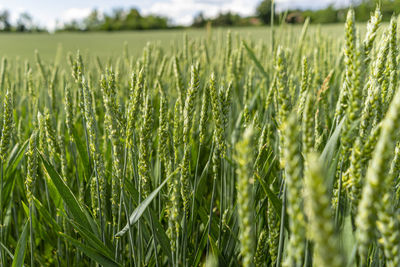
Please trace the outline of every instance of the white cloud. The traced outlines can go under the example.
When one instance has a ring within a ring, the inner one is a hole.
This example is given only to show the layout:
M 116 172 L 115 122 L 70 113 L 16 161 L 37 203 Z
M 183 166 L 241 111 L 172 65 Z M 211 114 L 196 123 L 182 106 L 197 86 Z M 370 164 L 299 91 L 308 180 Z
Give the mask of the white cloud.
M 256 4 L 257 4 L 258 0 L 232 0 L 234 1 L 220 0 L 170 0 L 163 2 L 157 2 L 151 5 L 149 8 L 143 9 L 143 14 L 156 14 L 166 16 L 172 19 L 175 24 L 190 25 L 194 17 L 193 16 L 202 11 L 205 17 L 211 17 L 215 16 L 220 12 L 232 11 L 241 15 L 250 15 L 254 13 Z
M 313 0 L 275 0 L 277 9 L 279 11 L 296 8 L 307 8 L 316 9 L 325 7 L 330 4 L 332 4 L 335 6 L 340 6 L 349 5 L 353 2 L 356 2 L 353 0 L 317 0 L 319 1 Z
M 63 22 L 69 22 L 73 20 L 80 20 L 86 17 L 91 13 L 92 9 L 90 8 L 69 8 L 61 14 L 60 20 Z

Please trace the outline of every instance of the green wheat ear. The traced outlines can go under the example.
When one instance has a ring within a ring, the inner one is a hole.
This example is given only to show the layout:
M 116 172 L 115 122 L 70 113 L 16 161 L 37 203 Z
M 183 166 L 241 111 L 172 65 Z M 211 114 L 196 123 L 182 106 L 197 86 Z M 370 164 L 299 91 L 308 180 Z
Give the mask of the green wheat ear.
M 206 137 L 208 126 L 207 121 L 208 123 L 208 112 L 210 104 L 210 98 L 209 87 L 210 86 L 206 85 L 203 90 L 202 101 L 200 116 L 199 127 L 199 140 L 200 144 L 204 144 Z
M 306 205 L 309 222 L 307 227 L 309 238 L 315 242 L 314 249 L 316 263 L 320 266 L 325 266 L 336 267 L 343 266 L 344 262 L 339 249 L 339 244 L 335 232 L 329 198 L 325 182 L 324 172 L 322 167 L 322 163 L 316 154 L 311 154 L 307 156 L 308 163 L 305 178 Z
M 104 160 L 103 156 L 100 151 L 99 142 L 99 138 L 97 130 L 97 125 L 92 99 L 92 94 L 84 78 L 83 78 L 81 83 L 83 94 L 86 127 L 88 132 L 88 136 L 89 144 L 90 154 L 93 159 L 93 162 L 96 176 L 92 178 L 90 185 L 91 201 L 93 212 L 96 216 L 99 216 L 100 220 L 104 222 L 102 216 L 103 211 L 104 213 L 104 203 L 106 183 Z
M 277 99 L 279 109 L 278 110 L 278 115 L 279 123 L 282 124 L 287 117 L 290 111 L 290 102 L 288 84 L 287 64 L 284 49 L 280 46 L 278 48 L 275 68 L 277 73 Z
M 180 167 L 181 171 L 181 190 L 182 198 L 184 206 L 185 214 L 187 214 L 189 210 L 190 197 L 191 193 L 190 176 L 190 144 L 191 130 L 193 118 L 194 106 L 196 98 L 197 92 L 199 89 L 199 77 L 198 70 L 197 66 L 191 65 L 191 79 L 190 83 L 189 88 L 187 92 L 185 104 L 183 111 L 183 146 L 184 144 L 183 152 L 183 156 L 182 163 Z
M 224 156 L 226 149 L 225 136 L 225 132 L 223 112 L 222 107 L 223 109 L 223 104 L 220 97 L 216 87 L 216 80 L 215 75 L 216 74 L 212 73 L 210 78 L 209 85 L 211 102 L 211 106 L 212 114 L 215 125 L 215 131 L 216 141 L 222 156 Z
M 283 154 L 285 165 L 285 178 L 287 189 L 286 193 L 288 202 L 287 206 L 287 210 L 290 221 L 289 227 L 291 232 L 288 248 L 288 254 L 285 265 L 290 266 L 294 265 L 296 266 L 301 265 L 304 255 L 304 247 L 306 238 L 305 233 L 305 217 L 303 211 L 302 195 L 303 193 L 303 161 L 301 153 L 299 141 L 300 139 L 300 130 L 298 126 L 296 113 L 292 113 L 288 118 L 283 128 L 283 137 L 285 141 L 284 143 Z
M 308 92 L 310 85 L 310 76 L 307 58 L 303 56 L 302 64 L 302 68 L 301 81 L 300 90 L 299 95 L 300 93 L 299 100 L 297 109 L 297 113 L 298 113 L 300 117 L 303 113 L 304 108 Z
M 253 176 L 251 162 L 252 164 L 252 152 L 250 148 L 252 143 L 253 129 L 250 125 L 244 133 L 242 140 L 237 143 L 235 147 L 236 152 L 235 159 L 238 165 L 237 173 L 238 177 L 237 187 L 238 207 L 238 211 L 240 226 L 241 254 L 243 258 L 243 266 L 251 266 L 253 261 L 254 249 L 254 230 L 251 222 L 253 219 L 254 214 L 251 208 L 252 204 L 252 200 L 251 185 L 253 182 L 251 177 Z
M 382 19 L 382 16 L 379 5 L 378 5 L 375 10 L 374 14 L 370 19 L 367 25 L 367 32 L 363 43 L 363 47 L 365 60 L 366 65 L 368 64 L 371 59 L 370 57 L 370 53 L 372 49 L 374 41 L 376 38 L 376 34 Z
M 138 117 L 138 112 L 142 106 L 143 93 L 144 87 L 144 83 L 145 75 L 142 67 L 137 75 L 133 73 L 131 77 L 131 85 L 129 97 L 129 101 L 127 109 L 127 121 L 126 134 L 125 132 L 126 138 L 126 142 L 128 146 L 133 147 L 133 137 L 135 126 L 136 120 Z
M 149 147 L 151 139 L 152 115 L 152 109 L 150 100 L 147 94 L 144 105 L 144 109 L 142 117 L 142 126 L 140 130 L 139 139 L 140 144 L 139 145 L 139 154 L 138 171 L 140 179 L 142 199 L 146 198 L 150 192 L 151 188 L 150 155 L 150 151 Z
M 11 141 L 11 137 L 14 125 L 13 114 L 13 103 L 11 94 L 11 90 L 7 89 L 4 100 L 2 130 L 0 144 L 0 157 L 2 161 L 4 161 L 8 155 L 8 150 L 10 146 Z
M 365 185 L 364 185 L 356 219 L 358 247 L 361 259 L 363 262 L 367 262 L 368 251 L 371 241 L 375 239 L 374 232 L 376 220 L 376 215 L 381 208 L 381 204 L 380 200 L 382 196 L 387 190 L 387 186 L 391 186 L 393 181 L 391 179 L 392 175 L 388 175 L 389 167 L 389 163 L 393 157 L 393 152 L 395 148 L 395 142 L 397 134 L 397 130 L 400 126 L 400 93 L 397 92 L 382 123 L 382 129 L 366 175 Z
M 400 262 L 400 257 L 397 252 L 400 250 L 400 236 L 399 223 L 400 223 L 393 210 L 393 198 L 391 193 L 385 193 L 383 197 L 381 207 L 378 212 L 378 216 L 377 227 L 382 237 L 377 241 L 383 246 L 385 255 L 387 259 L 387 266 L 399 266 Z
M 25 182 L 25 184 L 27 192 L 27 198 L 29 203 L 31 203 L 32 202 L 33 190 L 35 186 L 36 180 L 38 173 L 37 174 L 38 165 L 37 144 L 38 134 L 35 130 L 31 136 L 29 140 L 28 151 L 27 149 L 26 155 L 28 160 L 27 175 Z

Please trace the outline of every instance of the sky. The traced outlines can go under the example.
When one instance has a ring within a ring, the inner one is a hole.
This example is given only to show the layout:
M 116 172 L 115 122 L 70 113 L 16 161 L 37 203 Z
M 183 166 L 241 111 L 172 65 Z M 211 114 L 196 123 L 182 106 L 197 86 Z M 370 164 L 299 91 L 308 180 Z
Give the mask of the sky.
M 143 14 L 154 14 L 166 16 L 171 18 L 173 24 L 189 25 L 195 15 L 201 12 L 207 17 L 211 17 L 216 15 L 220 12 L 232 11 L 241 15 L 249 15 L 254 14 L 256 7 L 261 0 L 0 0 L 0 10 L 6 9 L 10 11 L 12 20 L 15 22 L 20 13 L 27 12 L 33 16 L 35 22 L 51 30 L 55 29 L 57 25 L 61 25 L 74 19 L 78 20 L 85 17 L 95 8 L 101 12 L 106 13 L 110 12 L 115 8 L 126 8 L 135 7 Z M 278 10 L 284 10 L 288 8 L 311 8 L 315 9 L 326 6 L 330 4 L 341 5 L 346 5 L 350 4 L 352 0 L 275 0 L 276 4 Z

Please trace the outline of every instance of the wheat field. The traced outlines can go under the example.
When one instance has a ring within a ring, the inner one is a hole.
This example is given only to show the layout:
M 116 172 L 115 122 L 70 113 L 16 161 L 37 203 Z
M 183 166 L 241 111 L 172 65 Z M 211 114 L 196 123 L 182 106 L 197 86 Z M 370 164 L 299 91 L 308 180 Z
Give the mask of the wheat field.
M 237 31 L 211 29 L 200 34 L 181 34 L 161 43 L 154 31 L 153 39 L 131 49 L 129 43 L 117 42 L 112 53 L 90 51 L 63 53 L 35 52 L 33 57 L 23 54 L 18 58 L 4 50 L 0 69 L 1 129 L 0 148 L 0 266 L 327 266 L 400 266 L 400 180 L 400 104 L 397 17 L 393 16 L 390 24 L 382 24 L 378 7 L 367 25 L 356 25 L 353 10 L 348 11 L 346 23 L 340 26 L 317 26 L 306 23 L 300 28 L 283 25 L 258 29 L 265 37 L 257 38 L 245 29 Z

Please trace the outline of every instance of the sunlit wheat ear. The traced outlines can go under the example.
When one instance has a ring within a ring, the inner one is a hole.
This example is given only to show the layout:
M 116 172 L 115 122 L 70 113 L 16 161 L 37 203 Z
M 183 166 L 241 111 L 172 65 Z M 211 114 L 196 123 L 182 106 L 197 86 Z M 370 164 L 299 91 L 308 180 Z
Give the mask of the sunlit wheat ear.
M 57 127 L 57 141 L 59 145 L 60 149 L 59 154 L 60 152 L 60 171 L 61 175 L 65 182 L 69 182 L 68 181 L 70 178 L 68 174 L 68 167 L 66 149 L 65 140 L 65 136 L 63 128 L 63 124 L 64 123 L 60 122 Z
M 384 99 L 382 96 L 383 106 L 388 108 L 388 103 L 390 103 L 397 89 L 398 85 L 398 61 L 397 32 L 397 21 L 398 17 L 393 16 L 390 23 L 390 34 L 389 57 L 389 62 L 387 67 L 389 71 L 388 84 L 389 87 L 387 96 Z M 382 113 L 385 114 L 387 110 L 385 107 Z
M 320 266 L 325 266 L 338 267 L 342 266 L 344 262 L 339 249 L 339 243 L 335 232 L 329 198 L 325 182 L 324 172 L 322 168 L 322 163 L 316 154 L 307 155 L 308 165 L 305 175 L 305 183 L 306 205 L 308 218 L 307 233 L 310 239 L 314 241 L 314 253 L 315 261 Z
M 142 96 L 144 88 L 144 78 L 145 78 L 143 69 L 140 70 L 138 75 L 132 74 L 131 79 L 131 86 L 129 99 L 129 103 L 127 109 L 127 114 L 126 118 L 127 122 L 126 133 L 126 140 L 127 144 L 131 147 L 133 146 L 133 137 L 136 120 L 138 117 L 138 112 L 142 105 Z
M 170 123 L 168 115 L 169 115 L 168 110 L 168 99 L 160 82 L 157 82 L 157 88 L 160 95 L 159 112 L 159 117 L 158 140 L 158 154 L 159 152 L 161 162 L 164 166 L 164 174 L 166 178 L 168 172 L 167 169 L 169 168 L 171 155 L 170 146 L 170 134 L 169 129 Z
M 226 35 L 225 56 L 225 64 L 228 65 L 229 65 L 230 60 L 232 53 L 232 32 L 229 30 L 228 30 Z
M 341 153 L 341 157 L 342 161 L 349 157 L 351 150 L 351 146 L 353 145 L 356 135 L 354 134 L 358 132 L 358 125 L 354 123 L 359 119 L 361 111 L 361 104 L 363 100 L 363 84 L 361 80 L 362 78 L 363 64 L 363 49 L 356 35 L 354 23 L 354 12 L 349 11 L 348 20 L 346 23 L 346 44 L 345 48 L 346 78 L 346 88 L 348 91 L 347 107 L 345 111 L 346 116 L 341 137 L 342 148 Z M 344 168 L 346 169 L 347 165 L 345 164 Z
M 381 95 L 382 83 L 385 77 L 384 74 L 385 66 L 389 49 L 389 41 L 388 36 L 390 35 L 385 34 L 380 44 L 380 45 L 377 57 L 373 64 L 367 85 L 367 93 L 361 115 L 360 131 L 360 135 L 365 139 L 367 137 L 370 130 L 370 126 L 374 120 L 381 106 L 380 95 Z
M 386 191 L 382 199 L 382 203 L 381 207 L 378 211 L 378 216 L 377 227 L 382 237 L 377 241 L 383 246 L 385 255 L 387 259 L 387 265 L 392 267 L 400 265 L 400 258 L 397 252 L 400 250 L 400 240 L 399 219 L 393 210 L 393 195 Z
M 199 141 L 202 145 L 205 141 L 208 128 L 208 123 L 207 123 L 209 120 L 208 116 L 209 112 L 210 100 L 209 85 L 205 85 L 203 91 L 202 100 L 200 116 L 199 127 Z
M 241 141 L 236 144 L 235 149 L 236 150 L 235 159 L 238 165 L 237 171 L 238 179 L 237 185 L 238 211 L 240 226 L 241 254 L 243 260 L 243 266 L 251 266 L 253 261 L 254 249 L 254 230 L 251 222 L 253 219 L 252 202 L 253 200 L 251 188 L 251 184 L 255 181 L 252 180 L 252 161 L 251 159 L 253 154 L 250 148 L 251 147 L 253 132 L 253 128 L 250 126 L 245 132 Z
M 339 98 L 336 107 L 335 116 L 337 120 L 337 123 L 339 123 L 348 107 L 349 93 L 351 93 L 351 89 L 353 81 L 353 77 L 354 67 L 353 63 L 355 55 L 356 47 L 356 39 L 355 16 L 354 11 L 355 10 L 351 9 L 347 12 L 347 16 L 345 26 L 345 36 L 344 57 L 345 65 L 344 80 L 342 84 L 339 93 Z
M 284 163 L 283 160 L 282 148 L 284 143 L 284 140 L 282 136 L 282 128 L 285 121 L 290 111 L 290 96 L 289 83 L 287 71 L 287 63 L 284 49 L 280 46 L 277 51 L 275 66 L 277 78 L 276 83 L 277 89 L 276 87 L 277 110 L 278 108 L 277 117 L 278 131 L 279 145 L 278 147 L 279 151 L 280 167 L 282 168 Z
M 268 252 L 271 259 L 271 263 L 274 267 L 275 266 L 277 261 L 279 246 L 280 224 L 280 219 L 271 201 L 268 201 L 268 211 L 267 215 L 268 227 Z
M 304 255 L 304 247 L 306 238 L 305 233 L 305 219 L 303 211 L 303 205 L 302 201 L 303 197 L 303 161 L 299 144 L 300 136 L 300 130 L 298 126 L 296 113 L 292 113 L 288 118 L 283 127 L 283 135 L 284 141 L 283 154 L 285 165 L 285 178 L 287 189 L 287 209 L 290 220 L 289 226 L 291 231 L 288 248 L 288 256 L 285 263 L 286 266 L 301 265 Z
M 264 126 L 261 130 L 261 132 L 258 139 L 257 155 L 255 158 L 255 165 L 254 163 L 255 172 L 260 172 L 262 165 L 260 161 L 260 158 L 265 154 L 263 153 L 269 149 L 268 142 L 268 127 L 269 126 L 265 125 Z
M 298 103 L 297 112 L 300 117 L 303 113 L 304 108 L 309 88 L 310 84 L 310 76 L 308 64 L 307 59 L 305 56 L 302 61 L 302 66 L 301 83 L 300 90 L 299 94 L 300 94 Z
M 364 185 L 356 219 L 358 247 L 362 262 L 366 262 L 369 248 L 371 241 L 375 239 L 374 232 L 376 220 L 376 214 L 381 207 L 380 200 L 385 191 L 387 184 L 392 185 L 391 175 L 386 175 L 390 167 L 388 163 L 392 159 L 395 146 L 395 139 L 397 135 L 397 130 L 400 125 L 400 94 L 397 92 L 382 123 L 382 129 L 366 175 L 365 185 Z
M 248 108 L 248 104 L 250 92 L 252 91 L 253 83 L 253 68 L 251 68 L 247 77 L 247 80 L 244 86 L 243 98 L 244 104 L 243 110 L 244 124 L 243 126 L 246 127 L 250 124 L 251 119 Z
M 171 233 L 172 238 L 176 238 L 171 240 L 172 250 L 174 251 L 177 249 L 176 244 L 176 240 L 180 234 L 180 218 L 182 214 L 181 207 L 182 198 L 181 200 L 180 179 L 179 174 L 174 174 L 171 179 L 171 188 L 169 197 L 171 201 L 171 205 L 169 213 L 169 229 Z M 179 151 L 182 140 L 182 134 L 181 111 L 181 105 L 179 97 L 175 103 L 174 109 L 173 120 L 173 151 L 174 149 L 173 163 L 175 168 L 179 168 L 180 155 Z M 173 161 L 171 159 L 170 164 L 171 166 Z M 168 168 L 172 171 L 172 166 Z
M 4 90 L 5 86 L 5 79 L 7 71 L 8 62 L 6 58 L 4 57 L 3 56 L 1 64 L 0 77 L 0 86 L 1 90 Z
M 48 146 L 49 155 L 49 159 L 52 164 L 56 167 L 59 172 L 60 170 L 60 147 L 58 143 L 56 131 L 53 122 L 54 121 L 52 116 L 50 113 L 49 109 L 45 108 L 44 113 L 44 122 L 46 133 L 46 142 Z
M 139 157 L 138 170 L 140 179 L 141 187 L 141 193 L 143 198 L 147 197 L 150 192 L 151 188 L 150 163 L 150 150 L 149 148 L 152 135 L 151 130 L 152 122 L 153 122 L 152 118 L 152 114 L 153 110 L 152 109 L 150 100 L 147 94 L 145 102 L 142 117 L 142 125 L 140 130 L 139 139 L 140 142 L 139 147 Z
M 26 189 L 28 202 L 31 203 L 32 201 L 33 194 L 33 190 L 35 187 L 37 176 L 38 163 L 37 146 L 38 132 L 34 131 L 31 136 L 29 140 L 28 150 L 27 150 L 26 154 L 28 163 L 27 164 L 27 176 L 25 182 Z
M 176 56 L 173 59 L 173 67 L 175 79 L 176 88 L 177 90 L 179 100 L 180 98 L 181 103 L 184 103 L 185 97 L 185 93 L 183 81 L 178 59 Z M 182 108 L 183 110 L 183 107 Z
M 315 98 L 312 92 L 311 92 L 306 96 L 305 105 L 305 109 L 304 107 L 301 129 L 302 127 L 302 146 L 303 154 L 305 157 L 313 151 L 314 145 L 314 118 L 313 114 L 315 110 L 314 104 L 315 102 Z
M 278 116 L 279 124 L 282 124 L 288 116 L 290 109 L 290 102 L 288 86 L 287 65 L 285 53 L 283 47 L 278 47 L 277 55 L 276 60 L 275 66 L 277 75 L 277 91 L 278 95 L 277 95 L 279 111 L 278 109 Z
M 349 192 L 349 196 L 351 201 L 352 215 L 355 216 L 357 212 L 359 200 L 360 200 L 362 185 L 363 185 L 362 174 L 363 166 L 361 162 L 362 154 L 364 148 L 359 137 L 355 139 L 355 143 L 352 148 L 350 159 L 350 165 L 348 171 L 343 175 L 347 178 L 344 179 L 343 186 L 345 188 L 350 188 Z
M 215 129 L 216 141 L 220 151 L 223 157 L 226 149 L 225 137 L 224 122 L 222 107 L 221 98 L 218 91 L 217 92 L 215 75 L 216 74 L 212 73 L 209 81 L 210 91 L 211 106 L 213 121 L 214 119 Z
M 73 115 L 74 117 L 73 109 L 72 96 L 71 91 L 68 85 L 66 85 L 64 92 L 65 93 L 64 102 L 65 118 L 65 122 L 70 140 L 73 141 L 73 135 L 72 131 L 73 125 Z
M 264 266 L 268 252 L 267 247 L 268 249 L 268 231 L 265 229 L 263 229 L 258 237 L 257 246 L 256 253 L 255 251 L 254 262 L 255 266 L 258 267 Z
M 11 137 L 14 125 L 13 114 L 13 109 L 11 91 L 7 89 L 4 100 L 3 101 L 4 104 L 3 109 L 3 119 L 1 136 L 0 147 L 0 157 L 2 161 L 4 161 L 8 155 L 8 148 L 10 147 Z
M 400 143 L 398 142 L 397 141 L 396 146 L 394 152 L 394 156 L 392 162 L 391 161 L 389 173 L 391 175 L 397 175 L 395 174 L 399 173 L 400 167 Z M 396 183 L 398 184 L 398 180 Z
M 180 99 L 178 98 L 175 103 L 174 107 L 173 120 L 173 137 L 174 157 L 174 162 L 175 166 L 178 166 L 180 158 L 180 147 L 182 143 L 183 123 L 182 114 L 181 110 L 182 110 L 181 106 L 182 106 Z
M 104 204 L 106 181 L 103 156 L 100 151 L 99 144 L 99 138 L 97 130 L 97 125 L 94 112 L 92 100 L 92 95 L 86 83 L 86 79 L 83 79 L 81 84 L 83 93 L 84 100 L 85 118 L 88 135 L 90 153 L 93 159 L 94 168 L 95 172 L 95 176 L 91 180 L 90 188 L 91 196 L 91 202 L 94 214 L 98 216 L 102 217 L 103 210 L 99 210 L 104 208 Z
M 229 81 L 226 87 L 221 87 L 220 90 L 220 96 L 222 107 L 222 111 L 224 126 L 225 128 L 229 126 L 228 125 L 230 117 L 230 113 L 232 101 L 232 83 L 233 82 Z
M 37 114 L 38 132 L 38 140 L 37 147 L 42 151 L 46 153 L 48 153 L 48 148 L 46 140 L 46 134 L 45 121 L 44 117 L 41 112 L 38 112 Z
M 199 82 L 198 71 L 197 67 L 192 65 L 191 70 L 191 79 L 188 91 L 187 92 L 185 104 L 183 111 L 183 144 L 184 146 L 182 163 L 180 167 L 181 171 L 181 175 L 180 179 L 181 183 L 181 190 L 182 198 L 184 206 L 185 213 L 187 214 L 189 210 L 189 205 L 191 192 L 190 177 L 190 149 L 191 147 L 190 142 L 192 122 L 193 118 L 194 106 L 196 98 L 197 92 L 199 89 Z
M 123 159 L 122 150 L 121 133 L 122 135 L 121 126 L 121 119 L 119 119 L 119 114 L 118 110 L 115 74 L 112 70 L 108 70 L 107 78 L 103 75 L 101 79 L 100 84 L 103 96 L 103 100 L 106 112 L 105 117 L 105 125 L 107 128 L 109 137 L 112 144 L 112 160 L 111 199 L 112 218 L 113 228 L 117 228 L 117 222 L 118 212 L 120 208 L 120 194 L 122 182 Z
M 376 34 L 382 19 L 382 16 L 379 5 L 378 5 L 373 15 L 370 19 L 367 25 L 367 32 L 365 38 L 363 42 L 363 48 L 364 52 L 365 62 L 366 66 L 370 61 L 371 59 L 370 57 L 370 53 L 372 49 L 374 41 L 376 38 Z

